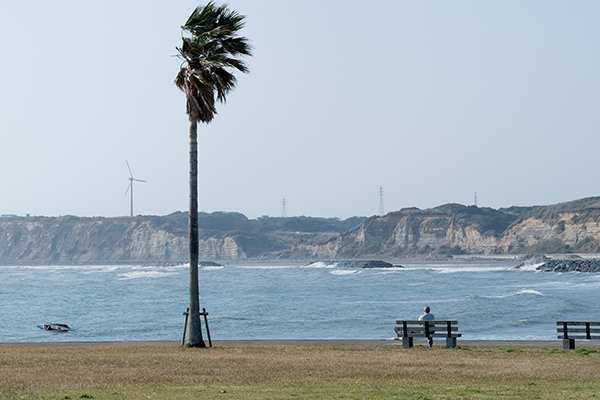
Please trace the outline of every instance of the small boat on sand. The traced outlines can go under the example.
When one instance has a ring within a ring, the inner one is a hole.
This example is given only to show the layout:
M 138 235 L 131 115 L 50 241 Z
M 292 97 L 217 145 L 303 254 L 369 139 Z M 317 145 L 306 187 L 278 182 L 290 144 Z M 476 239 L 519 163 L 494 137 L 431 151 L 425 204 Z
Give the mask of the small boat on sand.
M 68 325 L 64 324 L 54 323 L 49 323 L 51 324 L 38 325 L 38 328 L 48 331 L 59 332 L 68 332 L 70 329 Z

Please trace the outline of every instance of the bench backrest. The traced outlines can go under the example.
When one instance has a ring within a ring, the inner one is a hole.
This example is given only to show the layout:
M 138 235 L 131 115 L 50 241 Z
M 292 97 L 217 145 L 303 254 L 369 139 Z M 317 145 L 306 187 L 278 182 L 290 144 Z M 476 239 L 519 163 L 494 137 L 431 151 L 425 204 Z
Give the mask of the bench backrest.
M 600 340 L 600 322 L 571 321 L 557 321 L 557 331 L 559 339 L 577 339 Z
M 452 333 L 458 331 L 457 325 L 458 321 L 444 320 L 431 320 L 427 321 L 421 320 L 397 320 L 396 323 L 398 325 L 395 329 L 396 332 L 403 337 L 418 336 L 428 337 L 434 333 L 439 334 L 443 332 L 449 338 L 457 335 Z

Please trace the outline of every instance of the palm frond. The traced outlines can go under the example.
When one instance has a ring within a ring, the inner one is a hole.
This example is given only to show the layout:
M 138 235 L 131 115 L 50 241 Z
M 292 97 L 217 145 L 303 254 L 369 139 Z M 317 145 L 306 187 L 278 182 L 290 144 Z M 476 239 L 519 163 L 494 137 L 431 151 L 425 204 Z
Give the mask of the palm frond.
M 196 36 L 207 36 L 215 38 L 221 38 L 229 36 L 235 33 L 243 28 L 245 17 L 232 10 L 229 10 L 227 4 L 217 7 L 214 2 L 210 2 L 205 6 L 196 8 L 188 20 L 182 28 L 193 33 Z
M 186 78 L 185 77 L 185 72 L 186 72 L 184 68 L 181 68 L 174 81 L 175 84 L 178 88 L 184 92 L 186 91 L 185 86 L 185 82 Z
M 216 112 L 215 101 L 225 102 L 227 94 L 234 89 L 237 83 L 237 79 L 231 70 L 235 70 L 245 73 L 249 71 L 248 67 L 241 57 L 251 56 L 252 51 L 249 42 L 245 37 L 237 36 L 237 32 L 243 28 L 245 17 L 228 8 L 227 4 L 218 6 L 211 0 L 207 5 L 197 7 L 189 17 L 182 29 L 188 35 L 182 37 L 183 43 L 181 48 L 177 48 L 180 57 L 184 62 L 175 80 L 175 85 L 187 94 L 187 111 L 191 119 L 208 123 L 213 119 Z

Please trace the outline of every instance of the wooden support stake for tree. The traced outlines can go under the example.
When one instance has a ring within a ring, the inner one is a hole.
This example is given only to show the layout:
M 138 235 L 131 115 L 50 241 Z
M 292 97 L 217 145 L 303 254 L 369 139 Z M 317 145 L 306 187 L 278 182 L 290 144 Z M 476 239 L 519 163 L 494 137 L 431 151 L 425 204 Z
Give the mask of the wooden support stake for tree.
M 208 313 L 205 308 L 203 308 L 201 313 L 198 313 L 203 316 L 204 316 L 204 320 L 206 327 L 207 334 L 209 343 L 209 347 L 212 347 L 212 343 L 208 324 L 208 318 L 207 320 Z M 190 308 L 188 307 L 186 311 L 183 314 L 185 317 L 184 327 L 183 331 L 183 335 L 181 344 L 182 346 L 185 344 L 185 340 L 186 336 L 188 320 L 190 313 Z
M 190 315 L 189 310 L 190 310 L 188 306 L 187 311 L 182 314 L 185 316 L 184 328 L 183 331 L 183 335 L 181 345 L 183 346 L 185 343 L 186 334 L 188 321 L 189 315 Z
M 199 313 L 204 316 L 204 318 L 207 334 L 208 339 L 209 343 L 209 347 L 212 347 L 212 345 L 210 333 L 209 329 L 207 315 L 208 317 L 208 311 L 207 313 L 204 307 L 202 313 Z

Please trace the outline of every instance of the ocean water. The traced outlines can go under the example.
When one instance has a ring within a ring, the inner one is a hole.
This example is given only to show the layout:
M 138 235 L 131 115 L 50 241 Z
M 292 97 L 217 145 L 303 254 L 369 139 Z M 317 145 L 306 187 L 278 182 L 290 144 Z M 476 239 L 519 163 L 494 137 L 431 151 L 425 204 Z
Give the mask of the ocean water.
M 535 271 L 533 266 L 519 270 L 513 269 L 517 262 L 455 263 L 416 263 L 390 269 L 346 269 L 320 263 L 311 265 L 258 264 L 200 268 L 201 307 L 207 308 L 212 340 L 243 339 L 392 339 L 395 335 L 393 329 L 396 319 L 416 319 L 427 304 L 437 319 L 456 319 L 464 339 L 556 339 L 556 320 L 600 320 L 600 304 L 597 300 L 600 287 L 600 273 L 552 273 Z M 0 342 L 180 340 L 183 332 L 184 312 L 188 304 L 189 266 L 80 266 L 0 266 Z M 36 327 L 45 323 L 66 323 L 73 329 L 66 333 L 46 332 Z

